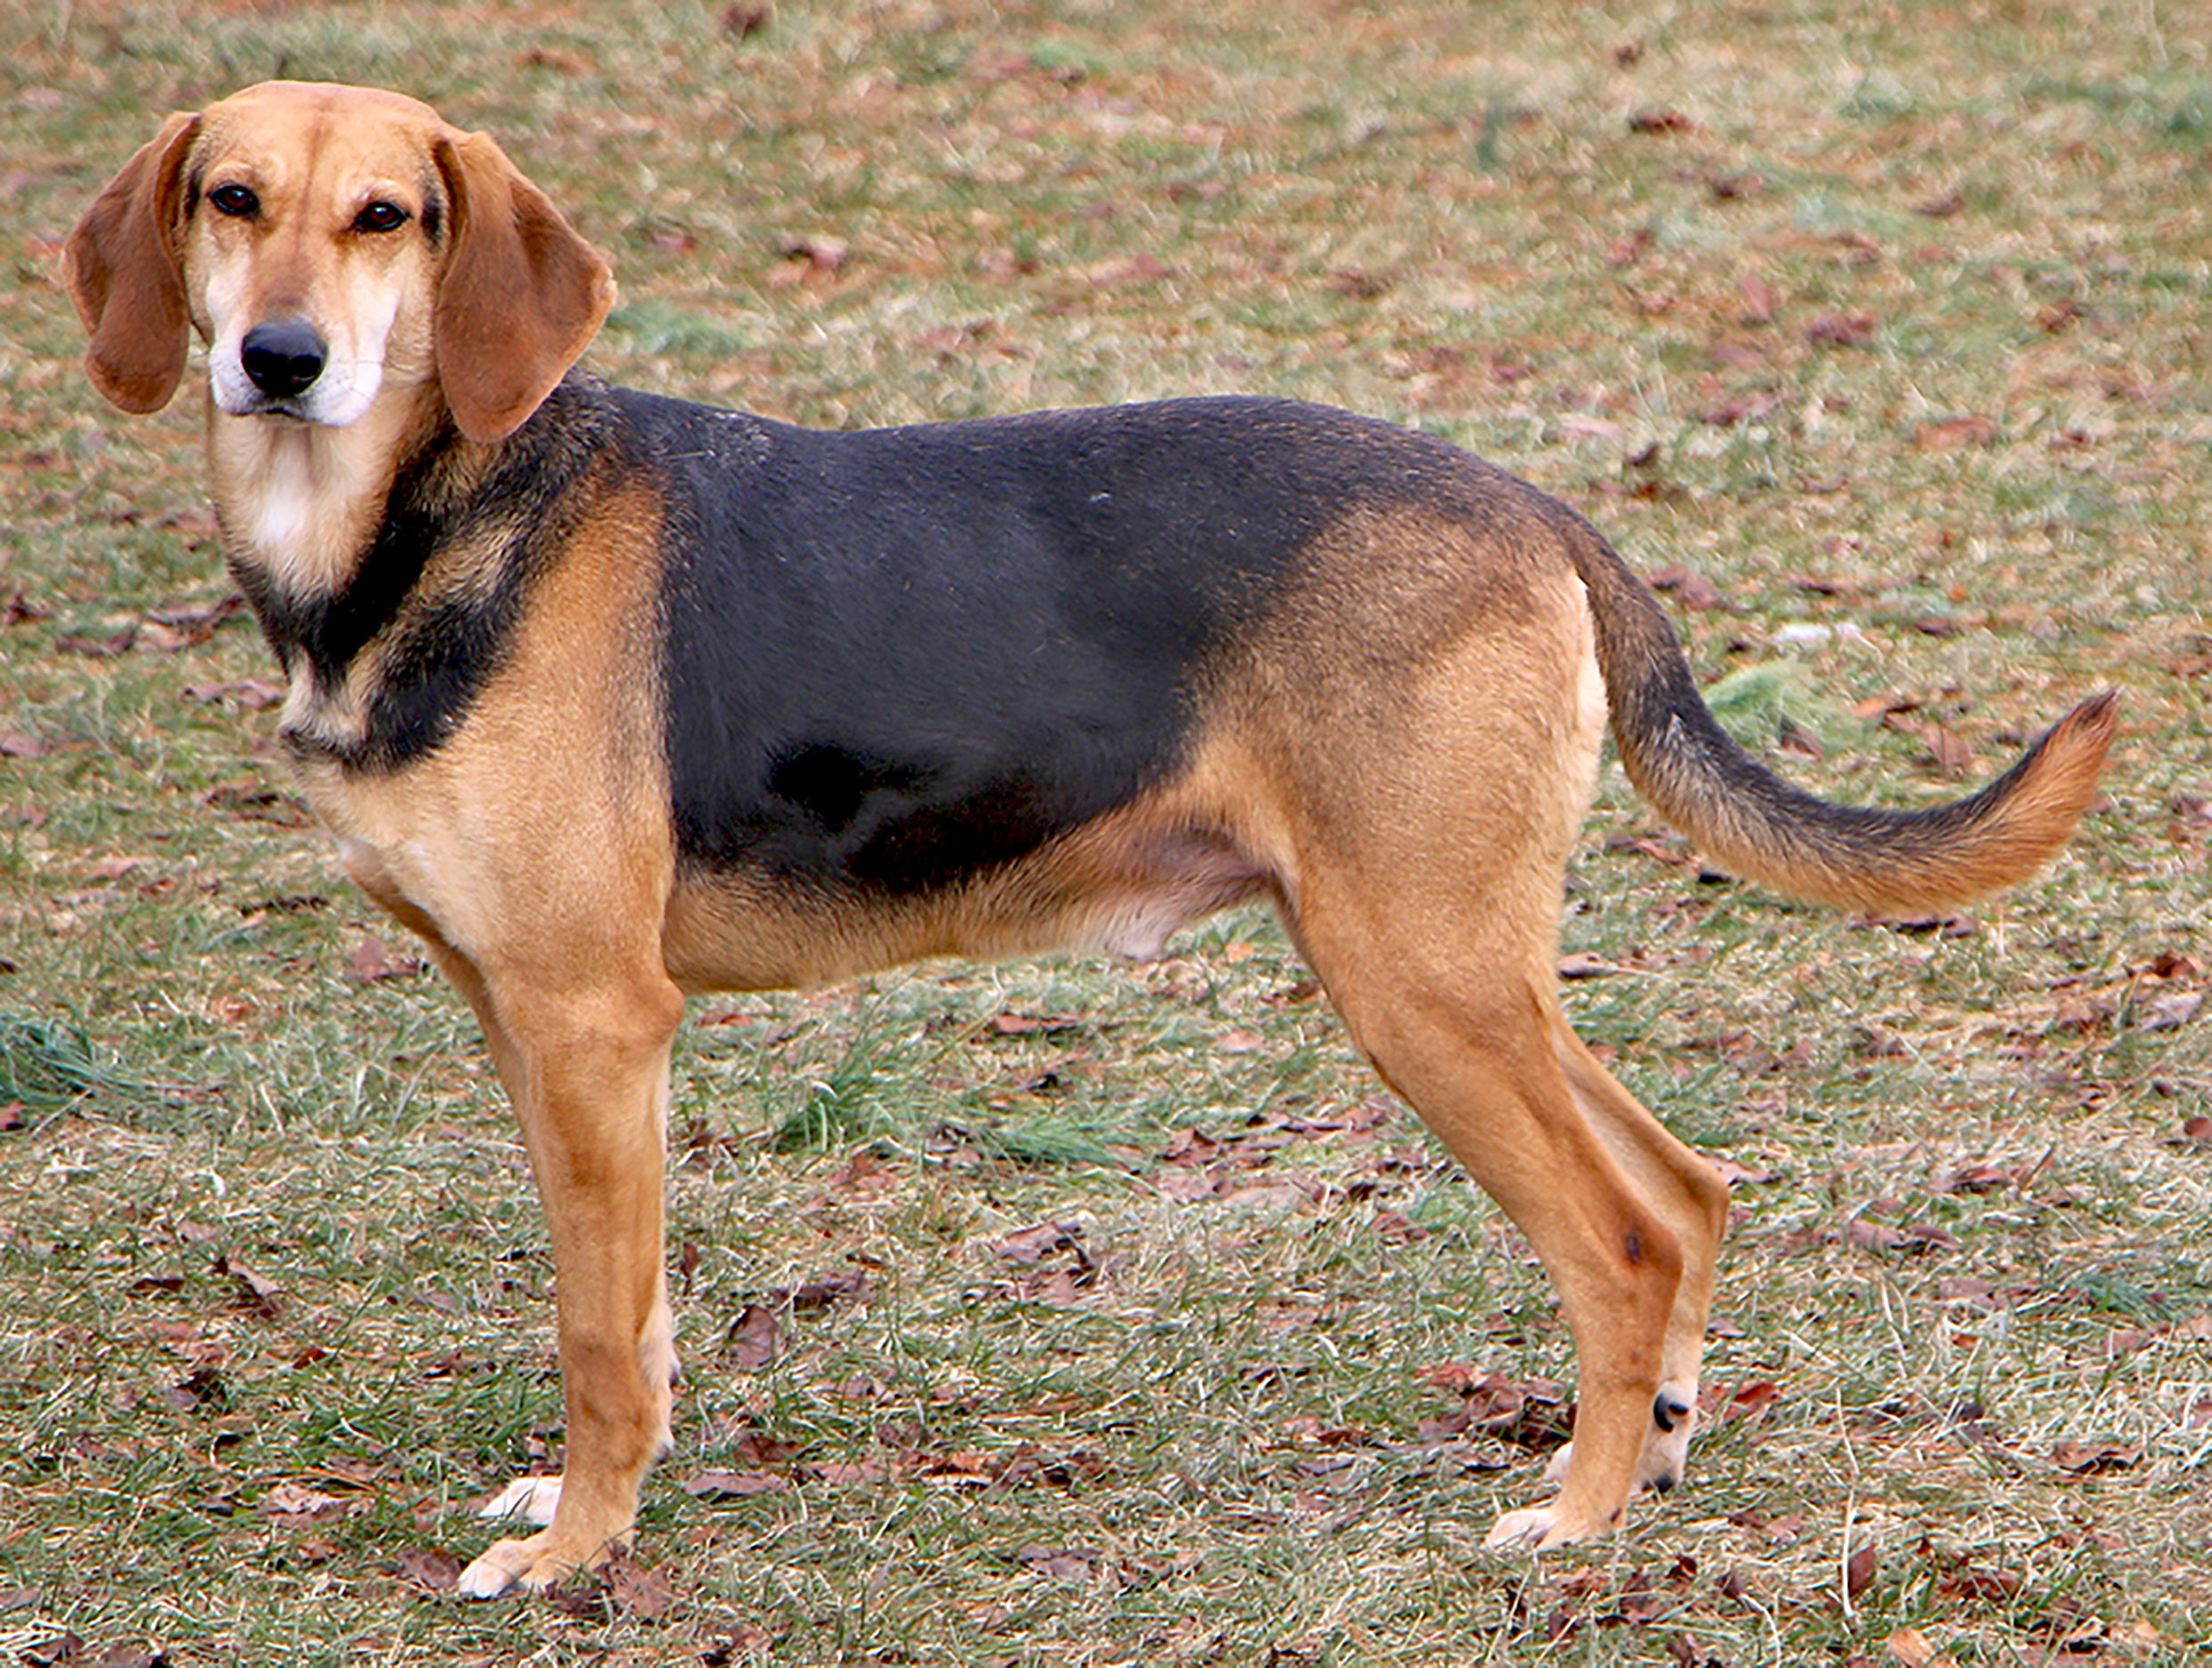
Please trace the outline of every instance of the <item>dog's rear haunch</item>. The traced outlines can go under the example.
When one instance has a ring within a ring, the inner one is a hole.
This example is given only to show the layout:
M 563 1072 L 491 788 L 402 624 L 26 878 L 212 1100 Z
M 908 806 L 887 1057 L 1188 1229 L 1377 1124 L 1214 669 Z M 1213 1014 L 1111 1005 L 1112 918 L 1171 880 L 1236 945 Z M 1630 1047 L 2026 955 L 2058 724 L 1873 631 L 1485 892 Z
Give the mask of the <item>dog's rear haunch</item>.
M 1367 1056 L 1523 1230 L 1555 1280 L 1581 1356 L 1577 1432 L 1552 1499 L 1500 1518 L 1491 1545 L 1545 1547 L 1605 1532 L 1638 1489 L 1671 1486 L 1683 1472 L 1726 1195 L 1713 1166 L 1669 1135 L 1573 1036 L 1553 988 L 1561 875 L 1589 796 L 1606 714 L 1632 780 L 1719 863 L 1781 892 L 1872 912 L 1940 907 L 2028 876 L 2060 846 L 2091 798 L 2115 723 L 2109 698 L 2089 700 L 1971 799 L 1914 813 L 1836 808 L 1779 781 L 1716 728 L 1655 600 L 1596 533 L 1557 501 L 1440 442 L 1332 410 L 1267 400 L 1200 400 L 854 434 L 821 434 L 608 387 L 573 368 L 613 302 L 607 265 L 491 143 L 394 94 L 274 83 L 168 122 L 90 207 L 67 248 L 94 383 L 126 410 L 158 409 L 182 381 L 192 332 L 207 343 L 210 471 L 227 557 L 290 681 L 281 723 L 301 785 L 359 884 L 423 938 L 476 1012 L 516 1108 L 551 1228 L 566 1403 L 566 1471 L 500 1497 L 548 1526 L 491 1547 L 461 1580 L 474 1595 L 541 1586 L 601 1559 L 630 1532 L 642 1476 L 668 1442 L 673 1349 L 662 1264 L 662 1167 L 669 1048 L 687 993 L 817 982 L 926 954 L 1157 950 L 1173 930 L 1238 899 L 1269 899 Z

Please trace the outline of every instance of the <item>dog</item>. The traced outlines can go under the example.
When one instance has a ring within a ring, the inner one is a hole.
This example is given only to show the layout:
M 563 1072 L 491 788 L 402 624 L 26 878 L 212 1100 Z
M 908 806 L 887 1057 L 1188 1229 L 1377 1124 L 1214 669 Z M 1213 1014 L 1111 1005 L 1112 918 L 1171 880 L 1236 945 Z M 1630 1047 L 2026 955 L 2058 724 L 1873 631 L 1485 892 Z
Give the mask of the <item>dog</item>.
M 664 1276 L 663 1171 L 670 1046 L 689 994 L 814 985 L 930 954 L 1158 954 L 1174 931 L 1240 900 L 1267 899 L 1366 1055 L 1519 1226 L 1553 1278 L 1580 1357 L 1577 1418 L 1548 1501 L 1501 1515 L 1487 1544 L 1535 1549 L 1601 1535 L 1683 1473 L 1727 1193 L 1715 1167 L 1670 1135 L 1574 1036 L 1556 995 L 1560 890 L 1607 727 L 1638 790 L 1722 867 L 1786 895 L 1868 912 L 1923 911 L 2017 882 L 2053 855 L 2091 801 L 2117 722 L 2112 696 L 2087 699 L 1981 792 L 1912 813 L 1831 805 L 1772 776 L 1715 726 L 1660 607 L 1605 541 L 1564 505 L 1445 442 L 1343 412 L 1276 400 L 1217 397 L 848 433 L 819 432 L 609 386 L 575 368 L 615 297 L 608 264 L 490 139 L 388 92 L 277 81 L 166 121 L 87 209 L 64 251 L 95 387 L 128 413 L 163 408 L 204 341 L 210 486 L 226 557 L 289 682 L 279 726 L 300 783 L 355 883 L 417 934 L 474 1010 L 515 1108 L 550 1230 L 567 1425 L 563 1477 L 522 1480 L 493 1503 L 544 1527 L 491 1545 L 460 1577 L 468 1595 L 545 1588 L 626 1542 L 645 1473 L 670 1445 L 672 1325 Z

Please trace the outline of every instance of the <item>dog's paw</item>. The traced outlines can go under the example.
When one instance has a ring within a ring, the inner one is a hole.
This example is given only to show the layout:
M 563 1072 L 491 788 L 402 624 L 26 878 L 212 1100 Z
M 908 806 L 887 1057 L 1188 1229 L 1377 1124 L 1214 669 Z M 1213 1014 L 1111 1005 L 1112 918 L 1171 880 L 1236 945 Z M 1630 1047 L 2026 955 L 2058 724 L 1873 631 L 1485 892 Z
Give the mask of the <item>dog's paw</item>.
M 510 1592 L 540 1593 L 576 1573 L 596 1568 L 627 1542 L 628 1517 L 604 1516 L 592 1523 L 592 1514 L 577 1508 L 583 1501 L 572 1501 L 568 1523 L 556 1518 L 563 1496 L 563 1479 L 557 1475 L 516 1478 L 477 1508 L 481 1519 L 548 1524 L 535 1534 L 498 1540 L 462 1573 L 457 1588 L 466 1598 L 489 1598 Z
M 1484 1538 L 1485 1549 L 1504 1551 L 1531 1550 L 1545 1543 L 1552 1527 L 1552 1514 L 1544 1508 L 1530 1508 L 1503 1514 Z
M 549 1525 L 554 1520 L 563 1484 L 559 1475 L 516 1477 L 480 1506 L 475 1513 L 481 1520 L 517 1520 L 538 1525 Z
M 551 1530 L 530 1537 L 499 1540 L 466 1567 L 457 1581 L 457 1589 L 463 1597 L 480 1599 L 495 1598 L 512 1592 L 540 1593 L 585 1566 L 586 1560 L 565 1557 L 554 1548 Z
M 1486 1549 L 1502 1551 L 1533 1551 L 1578 1537 L 1562 1534 L 1556 1511 L 1547 1507 L 1512 1511 L 1502 1515 L 1486 1536 L 1483 1544 Z
M 1625 1519 L 1625 1507 L 1614 1507 L 1608 1515 L 1602 1507 L 1595 1511 L 1576 1506 L 1570 1492 L 1545 1506 L 1513 1511 L 1502 1515 L 1484 1539 L 1485 1549 L 1508 1551 L 1534 1551 L 1600 1539 L 1619 1530 Z

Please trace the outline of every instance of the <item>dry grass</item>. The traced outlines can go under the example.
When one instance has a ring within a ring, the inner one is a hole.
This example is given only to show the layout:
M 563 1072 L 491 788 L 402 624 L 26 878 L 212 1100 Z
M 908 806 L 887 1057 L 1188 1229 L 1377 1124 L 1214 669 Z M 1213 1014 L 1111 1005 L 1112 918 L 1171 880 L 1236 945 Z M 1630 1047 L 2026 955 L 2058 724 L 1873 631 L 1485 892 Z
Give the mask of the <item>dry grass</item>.
M 2200 4 L 1289 5 L 786 4 L 748 34 L 749 8 L 86 4 L 10 13 L 0 120 L 0 1074 L 1 1658 L 283 1662 L 2185 1664 L 2212 1644 L 2212 1246 L 2203 1025 L 2212 412 L 2212 13 Z M 1528 1564 L 1477 1550 L 1491 1515 L 1536 1490 L 1547 1408 L 1493 1427 L 1462 1384 L 1569 1379 L 1568 1345 L 1526 1250 L 1365 1075 L 1267 920 L 1233 917 L 1157 966 L 935 969 L 811 996 L 705 1004 L 682 1048 L 673 1201 L 686 1361 L 678 1455 L 652 1486 L 639 1562 L 556 1603 L 464 1606 L 443 1588 L 483 1537 L 460 1504 L 557 1446 L 542 1235 L 500 1103 L 451 996 L 360 947 L 406 948 L 339 879 L 270 762 L 260 645 L 224 599 L 186 412 L 127 423 L 91 395 L 50 260 L 70 220 L 161 112 L 275 72 L 400 85 L 492 131 L 615 257 L 626 297 L 591 360 L 620 381 L 842 425 L 1236 388 L 1323 399 L 1445 433 L 1579 505 L 1671 590 L 1697 657 L 1761 746 L 1784 715 L 1827 745 L 1785 765 L 1826 792 L 1911 801 L 1956 790 L 2090 688 L 2124 686 L 2129 715 L 2106 804 L 2059 870 L 1969 923 L 1903 931 L 1828 919 L 1698 878 L 1614 779 L 1570 881 L 1567 945 L 1622 970 L 1574 987 L 1577 1020 L 1639 1094 L 1743 1173 L 1709 1369 L 1718 1400 L 1693 1481 L 1611 1546 Z

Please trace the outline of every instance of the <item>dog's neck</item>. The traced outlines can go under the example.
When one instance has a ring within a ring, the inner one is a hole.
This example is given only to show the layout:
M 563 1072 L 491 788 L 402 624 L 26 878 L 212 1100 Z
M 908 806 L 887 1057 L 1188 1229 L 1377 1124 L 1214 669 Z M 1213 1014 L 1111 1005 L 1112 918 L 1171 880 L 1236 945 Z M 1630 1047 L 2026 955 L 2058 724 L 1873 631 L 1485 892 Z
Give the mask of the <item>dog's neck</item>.
M 279 730 L 296 755 L 365 771 L 394 768 L 436 747 L 461 722 L 520 613 L 522 590 L 559 556 L 561 540 L 516 506 L 558 502 L 577 489 L 607 449 L 613 408 L 590 387 L 565 384 L 549 397 L 565 415 L 528 424 L 500 442 L 466 440 L 438 396 L 377 409 L 343 429 L 209 415 L 214 500 L 227 559 L 290 682 Z M 452 648 L 465 639 L 474 647 L 457 661 Z
M 272 417 L 231 417 L 214 408 L 210 399 L 208 414 L 208 442 L 214 505 L 227 557 L 252 591 L 277 594 L 301 605 L 340 593 L 355 576 L 383 517 L 400 459 L 420 448 L 429 416 L 417 401 L 380 400 L 358 422 L 338 429 Z
M 381 582 L 398 576 L 367 572 L 379 561 L 379 537 L 389 540 L 394 494 L 410 467 L 419 472 L 434 453 L 468 475 L 466 453 L 476 451 L 456 435 L 441 400 L 395 397 L 380 400 L 355 423 L 336 428 L 276 418 L 229 416 L 208 403 L 207 436 L 213 502 L 227 559 L 289 680 L 279 729 L 290 738 L 320 736 L 343 745 L 362 735 L 365 720 L 351 688 L 353 656 L 395 615 L 437 539 L 435 527 L 420 527 L 422 549 L 403 553 L 416 571 L 393 587 Z M 343 652 L 333 652 L 334 635 L 349 639 Z

